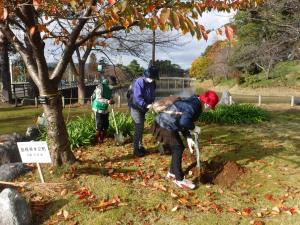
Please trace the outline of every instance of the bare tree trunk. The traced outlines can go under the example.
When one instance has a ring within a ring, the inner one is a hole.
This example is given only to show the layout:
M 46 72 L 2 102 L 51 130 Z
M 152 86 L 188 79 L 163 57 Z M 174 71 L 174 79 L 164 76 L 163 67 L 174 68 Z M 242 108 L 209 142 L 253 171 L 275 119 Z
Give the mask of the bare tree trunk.
M 76 159 L 70 148 L 70 144 L 68 139 L 68 135 L 67 131 L 62 112 L 62 100 L 60 94 L 50 98 L 49 104 L 43 106 L 45 115 L 47 119 L 48 125 L 48 140 L 50 147 L 51 145 L 50 152 L 52 160 L 52 164 L 55 166 L 59 166 L 66 163 L 72 163 L 76 161 Z
M 84 74 L 84 69 L 85 63 L 83 61 L 79 60 L 79 66 L 78 73 L 73 60 L 71 60 L 70 63 L 70 67 L 73 74 L 75 74 L 75 78 L 77 82 L 78 98 L 78 104 L 83 105 L 84 103 L 85 95 L 85 91 Z
M 85 91 L 84 74 L 84 66 L 85 64 L 81 62 L 79 64 L 79 76 L 76 76 L 78 87 L 78 103 L 81 105 L 85 104 L 84 103 L 85 95 Z
M 7 102 L 12 102 L 11 82 L 10 77 L 9 61 L 7 45 L 8 45 L 8 43 L 3 33 L 1 31 L 0 34 L 0 77 L 2 77 L 2 82 L 3 86 L 2 93 L 3 96 Z

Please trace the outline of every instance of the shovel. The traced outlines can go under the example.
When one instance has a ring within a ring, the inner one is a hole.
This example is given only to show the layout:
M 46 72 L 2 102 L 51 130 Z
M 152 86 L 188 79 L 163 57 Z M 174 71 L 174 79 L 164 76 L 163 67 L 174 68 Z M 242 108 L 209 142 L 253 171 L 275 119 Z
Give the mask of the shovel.
M 122 133 L 120 132 L 119 132 L 115 117 L 114 111 L 112 107 L 111 110 L 113 119 L 116 132 L 114 135 L 115 140 L 117 144 L 122 145 L 125 141 L 125 139 Z
M 201 169 L 200 166 L 200 151 L 199 142 L 199 138 L 200 132 L 199 134 L 195 132 L 193 132 L 195 145 L 195 149 L 194 147 L 196 158 L 196 169 L 195 167 L 196 171 L 195 169 L 194 174 L 197 178 L 197 181 L 200 182 Z

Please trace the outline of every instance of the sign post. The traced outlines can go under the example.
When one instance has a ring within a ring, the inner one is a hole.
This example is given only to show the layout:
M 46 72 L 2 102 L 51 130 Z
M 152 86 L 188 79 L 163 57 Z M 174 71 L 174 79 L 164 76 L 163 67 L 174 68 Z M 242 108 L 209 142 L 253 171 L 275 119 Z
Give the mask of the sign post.
M 21 158 L 23 163 L 37 163 L 37 166 L 40 178 L 42 183 L 44 183 L 44 179 L 42 171 L 40 165 L 40 163 L 51 163 L 51 159 L 47 144 L 45 141 L 33 141 L 29 142 L 17 142 L 17 144 Z

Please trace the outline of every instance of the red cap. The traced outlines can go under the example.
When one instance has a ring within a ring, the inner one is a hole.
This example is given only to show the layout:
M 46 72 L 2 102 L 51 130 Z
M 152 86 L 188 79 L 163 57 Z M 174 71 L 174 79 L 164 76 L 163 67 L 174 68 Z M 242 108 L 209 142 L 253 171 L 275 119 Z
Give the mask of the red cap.
M 218 103 L 219 99 L 216 93 L 217 92 L 211 91 L 206 91 L 206 92 L 198 97 L 201 102 L 202 100 L 202 102 L 207 104 L 213 109 L 214 109 L 216 104 Z

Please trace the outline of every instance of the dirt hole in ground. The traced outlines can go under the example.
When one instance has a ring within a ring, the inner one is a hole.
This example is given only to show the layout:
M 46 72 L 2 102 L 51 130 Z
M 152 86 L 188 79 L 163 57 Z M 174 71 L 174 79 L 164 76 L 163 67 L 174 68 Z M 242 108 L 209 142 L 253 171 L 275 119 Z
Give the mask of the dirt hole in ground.
M 209 183 L 212 184 L 216 184 L 222 187 L 229 187 L 231 186 L 246 172 L 245 169 L 235 162 L 231 161 L 224 162 L 218 161 L 214 161 L 208 162 L 206 161 L 201 163 L 201 171 L 200 182 L 205 184 Z

